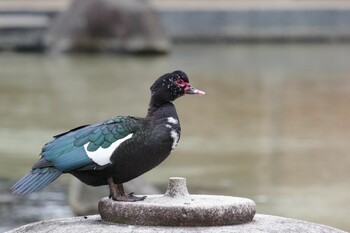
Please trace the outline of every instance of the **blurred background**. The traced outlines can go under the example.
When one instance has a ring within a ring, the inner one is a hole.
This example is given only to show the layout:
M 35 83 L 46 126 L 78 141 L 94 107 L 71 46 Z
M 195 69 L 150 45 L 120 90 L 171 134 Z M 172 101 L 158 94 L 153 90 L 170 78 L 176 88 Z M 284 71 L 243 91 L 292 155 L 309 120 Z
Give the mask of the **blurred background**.
M 95 206 L 89 211 L 78 210 L 83 200 L 95 195 L 85 191 L 68 175 L 64 175 L 43 191 L 26 196 L 13 196 L 9 190 L 12 184 L 29 170 L 37 159 L 43 145 L 55 135 L 80 125 L 99 122 L 117 115 L 131 115 L 142 116 L 146 114 L 150 94 L 149 87 L 161 74 L 180 69 L 187 73 L 193 86 L 207 92 L 205 97 L 188 96 L 175 101 L 182 126 L 182 135 L 179 145 L 169 158 L 158 167 L 142 176 L 130 190 L 140 194 L 163 193 L 169 176 L 186 176 L 190 193 L 240 196 L 253 199 L 257 205 L 257 212 L 306 220 L 350 231 L 350 148 L 349 144 L 350 132 L 350 1 L 276 0 L 247 1 L 229 0 L 224 1 L 202 0 L 127 1 L 113 0 L 64 0 L 54 1 L 32 0 L 0 0 L 0 233 L 30 222 L 47 219 L 94 213 L 98 198 L 94 201 L 87 200 Z M 101 187 L 98 195 L 106 196 L 109 188 Z

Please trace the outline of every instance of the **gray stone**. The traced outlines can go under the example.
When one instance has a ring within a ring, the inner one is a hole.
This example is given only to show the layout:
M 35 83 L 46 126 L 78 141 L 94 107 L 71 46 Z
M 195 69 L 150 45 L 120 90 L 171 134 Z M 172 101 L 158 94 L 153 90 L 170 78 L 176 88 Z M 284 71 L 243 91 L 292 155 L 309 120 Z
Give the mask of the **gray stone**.
M 249 199 L 224 196 L 194 195 L 189 194 L 186 187 L 186 181 L 184 178 L 174 177 L 169 179 L 168 189 L 164 195 L 150 195 L 146 200 L 138 202 L 118 202 L 105 198 L 100 201 L 100 213 L 102 217 L 95 215 L 80 217 L 50 220 L 33 223 L 9 231 L 6 233 L 61 233 L 65 232 L 76 233 L 80 232 L 93 233 L 97 232 L 102 233 L 118 232 L 149 233 L 158 232 L 162 233 L 175 232 L 179 233 L 198 232 L 209 232 L 232 233 L 245 232 L 249 233 L 276 232 L 286 233 L 293 232 L 324 233 L 343 233 L 345 232 L 335 228 L 299 220 L 267 215 L 255 214 L 255 203 Z M 155 216 L 159 218 L 155 220 Z
M 187 189 L 186 179 L 181 177 L 172 177 L 170 178 L 169 179 L 168 186 L 165 195 L 167 197 L 177 198 L 180 197 L 185 197 L 189 196 L 189 193 Z
M 244 198 L 225 196 L 203 195 L 190 195 L 187 190 L 185 178 L 173 177 L 169 179 L 168 189 L 164 195 L 149 195 L 144 201 L 134 202 L 120 202 L 107 198 L 103 198 L 99 203 L 99 212 L 103 221 L 110 223 L 117 223 L 133 225 L 162 226 L 213 226 L 232 225 L 246 223 L 252 221 L 255 214 L 255 204 L 252 200 Z
M 197 227 L 186 227 L 146 226 L 119 224 L 105 224 L 98 215 L 72 218 L 59 219 L 43 221 L 30 224 L 9 231 L 6 233 L 64 233 L 68 232 L 73 233 L 97 233 L 95 232 L 104 233 L 118 232 L 121 233 L 168 233 L 172 232 L 181 233 L 201 232 L 236 233 L 269 233 L 273 232 L 284 233 L 298 232 L 319 233 L 347 233 L 344 231 L 323 225 L 287 218 L 280 217 L 276 216 L 256 214 L 253 221 L 246 224 L 227 226 Z
M 168 51 L 170 45 L 162 26 L 155 13 L 145 1 L 131 0 L 74 0 L 70 8 L 59 16 L 52 24 L 45 38 L 47 48 L 56 51 L 119 51 L 140 53 L 144 52 L 163 53 Z

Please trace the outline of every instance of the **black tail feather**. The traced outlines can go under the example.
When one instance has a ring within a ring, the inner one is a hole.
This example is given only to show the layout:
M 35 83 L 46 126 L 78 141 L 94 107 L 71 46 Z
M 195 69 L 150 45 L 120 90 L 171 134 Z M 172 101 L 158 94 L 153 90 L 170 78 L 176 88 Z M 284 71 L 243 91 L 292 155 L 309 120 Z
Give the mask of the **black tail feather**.
M 11 187 L 11 191 L 15 194 L 27 194 L 35 192 L 40 190 L 45 187 L 59 177 L 62 173 L 62 172 L 53 167 L 48 167 L 44 168 L 38 168 L 33 170 L 27 174 L 18 181 Z

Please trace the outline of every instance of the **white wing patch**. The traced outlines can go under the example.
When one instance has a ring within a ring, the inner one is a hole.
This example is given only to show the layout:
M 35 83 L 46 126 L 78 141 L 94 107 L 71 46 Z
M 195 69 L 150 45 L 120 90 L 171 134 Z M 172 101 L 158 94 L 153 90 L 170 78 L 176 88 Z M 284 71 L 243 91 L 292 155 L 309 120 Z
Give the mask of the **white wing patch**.
M 176 147 L 179 139 L 179 135 L 175 130 L 171 130 L 170 134 L 173 139 L 172 149 L 174 150 Z
M 167 117 L 168 123 L 177 124 L 178 124 L 178 120 L 172 117 L 168 117 L 168 119 Z
M 102 166 L 107 164 L 110 163 L 110 158 L 115 149 L 123 142 L 131 138 L 133 134 L 131 133 L 125 137 L 116 141 L 109 146 L 108 148 L 104 148 L 100 147 L 95 151 L 89 151 L 87 150 L 88 144 L 91 142 L 86 143 L 84 146 L 85 151 L 88 157 L 94 161 L 97 164 Z
M 176 130 L 171 130 L 170 133 L 170 135 L 173 139 L 172 149 L 174 150 L 176 147 L 179 140 L 179 135 Z M 171 123 L 169 124 L 166 124 L 166 127 L 172 129 L 172 127 L 170 124 L 171 124 L 175 125 L 178 124 L 178 120 L 173 117 L 168 117 L 167 119 L 168 123 Z

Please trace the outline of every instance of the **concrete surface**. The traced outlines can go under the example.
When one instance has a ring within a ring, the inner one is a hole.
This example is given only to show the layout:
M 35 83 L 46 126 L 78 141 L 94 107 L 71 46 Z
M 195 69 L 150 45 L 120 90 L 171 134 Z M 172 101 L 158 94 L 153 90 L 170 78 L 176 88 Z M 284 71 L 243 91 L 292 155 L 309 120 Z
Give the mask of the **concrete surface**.
M 117 202 L 107 198 L 102 199 L 99 204 L 99 212 L 103 221 L 111 223 L 119 223 L 133 225 L 158 226 L 212 226 L 233 225 L 246 223 L 251 221 L 255 214 L 255 203 L 251 200 L 244 198 L 221 196 L 199 195 L 191 195 L 185 198 L 174 200 L 174 198 L 157 195 L 152 195 L 147 197 L 144 201 L 132 203 L 128 202 Z
M 151 195 L 143 201 L 133 202 L 119 202 L 106 198 L 102 199 L 99 204 L 99 212 L 101 216 L 95 215 L 80 217 L 50 220 L 33 223 L 8 231 L 8 233 L 39 233 L 44 232 L 57 233 L 68 232 L 72 233 L 79 232 L 98 232 L 102 233 L 117 232 L 198 232 L 269 232 L 291 232 L 328 233 L 345 232 L 334 228 L 318 224 L 292 219 L 275 216 L 255 214 L 255 203 L 249 199 L 224 196 L 208 195 L 190 195 L 187 190 L 186 179 L 181 177 L 170 177 L 167 190 L 164 195 Z
M 114 201 L 108 198 L 103 198 L 99 203 L 99 212 L 103 221 L 111 223 L 119 223 L 133 225 L 160 226 L 214 226 L 233 225 L 246 223 L 252 221 L 256 211 L 256 207 L 254 201 L 244 198 L 226 196 L 208 195 L 190 195 L 187 190 L 185 178 L 177 177 L 170 177 L 168 187 L 165 195 L 149 195 L 144 201 L 132 202 L 120 202 Z
M 44 233 L 48 232 L 53 233 L 64 233 L 68 232 L 73 233 L 79 233 L 83 232 L 88 233 L 104 233 L 117 232 L 124 233 L 128 232 L 139 233 L 151 233 L 155 232 L 162 233 L 176 232 L 177 233 L 200 232 L 237 233 L 245 232 L 246 233 L 269 233 L 273 232 L 286 233 L 298 232 L 319 233 L 345 233 L 345 231 L 322 225 L 288 218 L 268 215 L 256 214 L 252 222 L 245 224 L 229 226 L 197 227 L 178 227 L 144 226 L 133 225 L 113 224 L 107 224 L 102 222 L 100 216 L 96 215 L 81 217 L 59 219 L 37 222 L 20 227 L 7 232 L 8 233 Z

